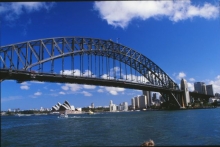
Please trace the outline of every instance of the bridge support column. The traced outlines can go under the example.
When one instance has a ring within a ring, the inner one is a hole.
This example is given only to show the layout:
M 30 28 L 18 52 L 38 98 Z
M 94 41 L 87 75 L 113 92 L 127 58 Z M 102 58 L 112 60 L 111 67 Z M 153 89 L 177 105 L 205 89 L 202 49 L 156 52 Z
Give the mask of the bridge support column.
M 184 107 L 188 107 L 190 102 L 190 97 L 188 88 L 187 81 L 184 79 L 182 79 L 181 82 L 181 90 L 185 91 L 183 93 L 183 95 Z

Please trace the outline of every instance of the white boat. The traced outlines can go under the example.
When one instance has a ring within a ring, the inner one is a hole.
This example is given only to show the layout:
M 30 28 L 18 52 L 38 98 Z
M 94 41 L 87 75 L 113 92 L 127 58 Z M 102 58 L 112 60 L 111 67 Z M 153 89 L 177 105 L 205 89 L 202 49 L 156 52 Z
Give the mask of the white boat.
M 15 114 L 15 116 L 20 116 L 18 117 L 23 116 L 31 116 L 31 114 Z
M 59 118 L 68 118 L 68 115 L 66 114 L 59 114 L 61 115 L 57 117 Z
M 94 112 L 90 110 L 89 110 L 88 114 L 94 114 Z

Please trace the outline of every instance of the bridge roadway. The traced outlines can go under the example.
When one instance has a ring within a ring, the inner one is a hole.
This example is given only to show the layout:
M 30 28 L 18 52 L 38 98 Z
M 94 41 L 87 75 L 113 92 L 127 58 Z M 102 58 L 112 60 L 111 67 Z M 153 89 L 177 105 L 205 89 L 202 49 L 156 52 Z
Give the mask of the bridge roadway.
M 91 85 L 108 86 L 125 88 L 143 90 L 147 91 L 164 92 L 169 92 L 171 91 L 177 93 L 183 93 L 183 91 L 182 90 L 170 89 L 165 87 L 157 86 L 149 84 L 138 83 L 134 82 L 121 80 L 109 79 L 105 79 L 89 77 L 65 75 L 48 73 L 32 73 L 28 71 L 21 71 L 15 70 L 17 71 L 10 70 L 12 71 L 8 70 L 1 69 L 0 72 L 0 79 L 3 80 L 7 79 L 16 80 L 19 82 L 28 81 L 35 81 L 48 82 L 65 83 L 69 83 L 84 84 Z
M 48 73 L 33 73 L 28 71 L 8 70 L 0 69 L 0 81 L 2 81 L 6 79 L 17 80 L 19 84 L 20 83 L 26 81 L 36 81 L 47 82 L 60 83 L 85 84 L 90 85 L 105 86 L 109 86 L 116 87 L 133 89 L 149 91 L 160 92 L 166 93 L 167 92 L 172 92 L 182 94 L 185 92 L 182 90 L 170 89 L 165 87 L 148 84 L 134 82 L 121 80 L 109 79 L 105 79 L 89 77 L 65 75 Z M 215 97 L 212 95 L 207 95 L 194 92 L 189 92 L 190 96 L 194 97 L 195 99 L 200 98 L 205 99 L 207 102 L 210 97 Z

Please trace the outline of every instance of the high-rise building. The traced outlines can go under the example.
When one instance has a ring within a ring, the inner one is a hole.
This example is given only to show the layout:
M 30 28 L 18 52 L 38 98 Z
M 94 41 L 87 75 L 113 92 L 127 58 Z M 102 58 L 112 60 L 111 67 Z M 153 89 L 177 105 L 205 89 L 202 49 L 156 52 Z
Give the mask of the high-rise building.
M 187 81 L 184 79 L 182 79 L 181 82 L 181 90 L 184 90 L 184 98 L 183 102 L 184 100 L 184 105 L 185 107 L 189 105 L 190 101 L 190 97 L 189 92 Z
M 128 111 L 128 103 L 127 102 L 123 102 L 124 107 L 123 111 Z
M 195 82 L 194 84 L 194 88 L 196 92 L 204 94 L 208 93 L 206 91 L 206 87 L 204 82 Z
M 138 96 L 139 102 L 139 109 L 145 109 L 147 106 L 147 96 L 145 95 L 141 95 L 143 96 Z
M 206 85 L 207 95 L 214 95 L 213 88 L 213 86 L 211 85 Z
M 135 110 L 135 97 L 131 99 L 131 101 L 132 109 Z
M 207 94 L 206 85 L 204 84 L 202 84 L 202 92 L 203 94 Z
M 138 96 L 136 97 L 135 98 L 135 109 L 139 109 L 139 96 Z
M 110 101 L 110 105 L 109 106 L 110 112 L 112 112 L 117 111 L 117 107 L 114 103 L 113 105 L 113 101 L 111 99 Z
M 151 96 L 151 92 L 149 91 L 144 91 L 143 89 L 143 96 L 144 94 L 147 98 L 147 106 L 150 107 L 152 103 Z

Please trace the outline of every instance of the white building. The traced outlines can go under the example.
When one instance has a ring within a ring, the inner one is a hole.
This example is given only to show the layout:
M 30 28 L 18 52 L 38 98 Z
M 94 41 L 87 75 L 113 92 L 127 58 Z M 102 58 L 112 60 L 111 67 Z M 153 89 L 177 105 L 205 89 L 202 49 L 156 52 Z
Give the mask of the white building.
M 123 102 L 124 107 L 123 111 L 128 111 L 128 103 L 127 102 Z
M 138 96 L 139 102 L 139 109 L 145 109 L 147 106 L 147 96 L 145 95 L 141 95 L 143 96 Z
M 94 103 L 91 103 L 91 108 L 95 108 Z
M 132 109 L 135 110 L 135 97 L 131 99 L 131 101 Z
M 113 112 L 117 111 L 117 107 L 114 103 L 113 105 L 113 101 L 111 99 L 110 101 L 109 108 L 110 110 L 108 111 Z
M 209 103 L 212 103 L 216 100 L 218 99 L 214 98 L 209 98 Z
M 139 109 L 139 96 L 138 96 L 136 97 L 135 98 L 135 109 Z

